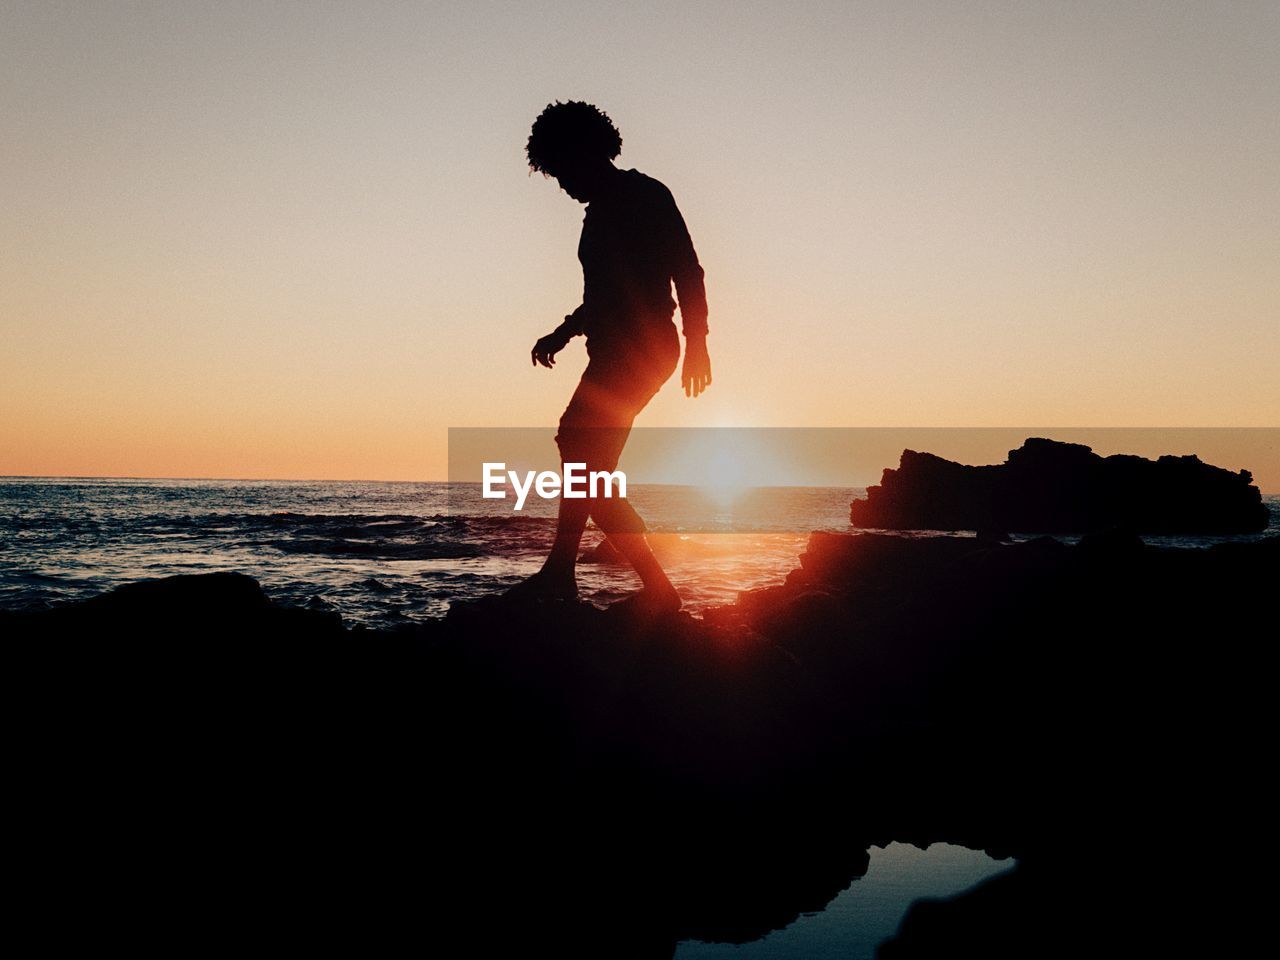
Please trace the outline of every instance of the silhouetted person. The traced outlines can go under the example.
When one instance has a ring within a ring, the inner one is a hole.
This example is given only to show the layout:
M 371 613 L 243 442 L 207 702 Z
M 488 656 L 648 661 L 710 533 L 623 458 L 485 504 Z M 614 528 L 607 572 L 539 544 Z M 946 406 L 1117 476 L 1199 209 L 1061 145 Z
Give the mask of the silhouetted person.
M 556 179 L 572 198 L 587 205 L 578 251 L 584 274 L 583 302 L 554 331 L 538 340 L 532 351 L 532 363 L 552 367 L 555 355 L 576 335 L 585 335 L 589 363 L 560 421 L 556 439 L 562 462 L 585 463 L 587 471 L 614 470 L 636 415 L 673 373 L 681 356 L 671 289 L 674 280 L 686 343 L 682 382 L 687 396 L 698 396 L 711 383 L 704 276 L 686 226 L 670 191 L 662 183 L 634 169 L 622 170 L 612 164 L 621 151 L 621 136 L 611 120 L 594 105 L 576 101 L 549 104 L 534 122 L 526 149 L 530 167 Z M 556 542 L 540 571 L 511 589 L 508 594 L 576 598 L 575 564 L 582 534 L 589 515 L 633 566 L 645 585 L 639 593 L 613 606 L 654 612 L 675 611 L 682 601 L 646 543 L 644 522 L 626 499 L 614 496 L 578 499 L 560 497 Z

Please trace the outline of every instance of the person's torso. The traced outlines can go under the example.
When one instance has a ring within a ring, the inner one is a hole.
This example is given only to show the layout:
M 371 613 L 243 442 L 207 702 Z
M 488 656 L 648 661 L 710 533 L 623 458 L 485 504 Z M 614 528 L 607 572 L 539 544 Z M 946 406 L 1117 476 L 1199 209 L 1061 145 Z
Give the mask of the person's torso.
M 624 338 L 645 329 L 672 323 L 676 304 L 671 294 L 670 240 L 655 190 L 660 184 L 632 168 L 621 172 L 615 191 L 591 201 L 586 210 L 577 253 L 584 273 L 585 300 L 589 301 L 595 313 L 586 327 L 587 339 Z

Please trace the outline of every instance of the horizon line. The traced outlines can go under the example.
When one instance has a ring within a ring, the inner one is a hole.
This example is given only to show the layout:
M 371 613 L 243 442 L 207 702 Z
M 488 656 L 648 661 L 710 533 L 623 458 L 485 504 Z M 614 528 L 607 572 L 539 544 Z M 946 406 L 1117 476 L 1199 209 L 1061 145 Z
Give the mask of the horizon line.
M 370 478 L 317 478 L 295 477 L 221 477 L 104 475 L 18 475 L 0 474 L 0 480 L 17 479 L 82 480 L 180 480 L 313 483 L 431 483 L 446 484 L 451 483 L 481 485 L 483 481 L 452 480 L 448 479 L 394 480 Z M 787 488 L 791 487 L 820 489 L 845 487 L 858 488 L 858 484 L 802 484 L 728 484 L 724 485 L 752 489 Z M 636 486 L 665 486 L 698 488 L 709 485 L 700 484 L 636 481 Z
M 68 480 L 174 480 L 250 482 L 311 483 L 344 483 L 445 484 L 451 483 L 481 485 L 483 481 L 448 480 L 396 480 L 361 478 L 242 477 L 125 476 L 121 475 L 42 475 L 0 474 L 0 481 L 24 479 Z M 752 484 L 740 485 L 740 489 L 749 490 L 782 489 L 865 489 L 873 484 L 842 483 L 838 484 L 798 484 Z M 644 481 L 636 481 L 635 487 L 678 487 L 700 489 L 714 485 Z M 1280 488 L 1274 491 L 1258 487 L 1260 494 L 1266 496 L 1280 496 Z M 728 483 L 726 486 L 739 487 Z

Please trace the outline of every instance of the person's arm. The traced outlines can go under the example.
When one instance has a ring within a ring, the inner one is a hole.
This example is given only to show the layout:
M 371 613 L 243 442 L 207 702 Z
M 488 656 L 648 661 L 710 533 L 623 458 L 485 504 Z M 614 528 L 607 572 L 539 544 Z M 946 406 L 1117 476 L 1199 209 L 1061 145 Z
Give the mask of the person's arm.
M 566 340 L 581 335 L 585 335 L 585 326 L 586 306 L 585 301 L 565 317 L 564 322 L 556 329 L 566 335 Z
M 682 332 L 687 339 L 706 338 L 708 331 L 708 310 L 705 291 L 704 273 L 685 222 L 669 190 L 663 187 L 663 204 L 666 210 L 669 260 L 671 278 L 675 285 L 682 323 Z
M 539 339 L 531 352 L 534 365 L 540 364 L 549 367 L 554 366 L 554 355 L 565 347 L 573 337 L 586 334 L 589 319 L 595 311 L 594 304 L 596 298 L 590 276 L 584 268 L 584 282 L 583 299 L 579 306 L 574 309 L 553 332 Z M 584 241 L 580 239 L 580 250 Z M 586 230 L 584 218 L 584 231 Z
M 706 344 L 708 332 L 708 310 L 705 291 L 704 271 L 699 261 L 686 224 L 669 190 L 663 186 L 662 199 L 666 214 L 670 275 L 675 285 L 682 321 L 681 330 L 687 340 L 681 378 L 687 396 L 696 397 L 711 384 L 711 373 L 709 355 Z

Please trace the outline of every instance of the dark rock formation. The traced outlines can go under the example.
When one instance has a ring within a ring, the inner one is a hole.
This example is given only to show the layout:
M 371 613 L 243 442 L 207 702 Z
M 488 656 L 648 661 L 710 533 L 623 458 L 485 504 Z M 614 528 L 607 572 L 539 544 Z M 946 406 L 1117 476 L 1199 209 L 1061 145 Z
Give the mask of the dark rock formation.
M 867 499 L 851 503 L 851 524 L 859 528 L 902 530 L 964 530 L 1039 533 L 1085 533 L 1118 527 L 1141 534 L 1232 534 L 1261 532 L 1268 526 L 1269 514 L 1247 469 L 1235 473 L 1203 463 L 1196 456 L 1163 456 L 1154 461 L 1130 455 L 1098 456 L 1087 446 L 1031 437 L 1001 465 L 967 466 L 926 453 L 904 450 L 898 469 L 885 469 L 880 485 L 868 487 Z
M 1269 653 L 1258 631 L 1280 569 L 1280 538 L 1195 550 L 1157 549 L 1128 536 L 1005 544 L 968 539 L 816 534 L 786 585 L 751 592 L 700 620 L 684 615 L 640 623 L 579 603 L 458 603 L 445 620 L 391 632 L 345 629 L 332 615 L 277 608 L 250 579 L 229 573 L 136 584 L 61 610 L 0 615 L 18 749 L 9 763 L 10 871 L 23 878 L 21 909 L 48 930 L 69 915 L 99 943 L 128 939 L 132 945 L 279 943 L 352 947 L 471 938 L 477 952 L 546 949 L 560 956 L 668 957 L 681 938 L 747 942 L 825 905 L 865 869 L 871 843 L 949 841 L 1019 859 L 1017 870 L 950 903 L 915 908 L 885 956 L 1037 956 L 1073 948 L 1091 954 L 1230 951 L 1252 941 L 1240 924 L 1262 902 L 1253 867 L 1269 858 L 1265 757 L 1270 755 Z

